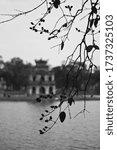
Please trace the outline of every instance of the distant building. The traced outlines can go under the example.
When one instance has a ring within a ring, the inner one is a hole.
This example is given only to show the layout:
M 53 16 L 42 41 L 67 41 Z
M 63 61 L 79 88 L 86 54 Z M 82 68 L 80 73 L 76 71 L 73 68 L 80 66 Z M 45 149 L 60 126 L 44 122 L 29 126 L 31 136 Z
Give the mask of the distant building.
M 54 72 L 50 70 L 48 64 L 47 66 L 47 61 L 41 59 L 39 60 L 35 60 L 36 65 L 33 69 L 31 74 L 29 76 L 29 83 L 27 91 L 28 91 L 28 95 L 38 95 L 51 94 L 55 94 L 56 89 L 55 84 L 55 79 Z

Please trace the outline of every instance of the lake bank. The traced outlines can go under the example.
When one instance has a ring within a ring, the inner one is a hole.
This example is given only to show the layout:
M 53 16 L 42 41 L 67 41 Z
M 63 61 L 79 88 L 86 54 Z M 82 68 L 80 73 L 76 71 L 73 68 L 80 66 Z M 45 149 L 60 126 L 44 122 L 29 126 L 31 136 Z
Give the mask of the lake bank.
M 36 101 L 36 96 L 0 96 L 0 101 Z M 100 95 L 92 95 L 94 96 L 90 95 L 86 95 L 86 100 L 91 101 L 89 100 L 93 101 L 97 101 L 98 100 L 99 102 L 100 98 Z M 75 101 L 80 101 L 84 100 L 84 96 L 82 95 L 77 96 L 75 97 Z M 50 101 L 48 100 L 53 101 L 57 101 L 60 99 L 57 97 L 55 97 L 55 100 L 51 99 L 47 99 L 46 102 L 47 100 Z

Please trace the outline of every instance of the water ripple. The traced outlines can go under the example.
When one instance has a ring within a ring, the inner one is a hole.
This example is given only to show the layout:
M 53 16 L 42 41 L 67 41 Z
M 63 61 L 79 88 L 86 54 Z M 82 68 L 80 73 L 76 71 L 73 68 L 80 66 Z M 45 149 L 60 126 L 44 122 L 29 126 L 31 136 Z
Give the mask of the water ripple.
M 85 119 L 83 115 L 78 116 L 77 118 L 72 120 L 66 119 L 64 123 L 63 124 L 59 123 L 49 132 L 46 134 L 42 136 L 40 136 L 38 132 L 39 128 L 44 125 L 39 121 L 39 119 L 40 115 L 44 109 L 45 110 L 48 106 L 47 105 L 41 106 L 40 105 L 35 103 L 21 102 L 0 102 L 0 150 L 99 150 L 100 148 L 100 122 L 99 118 L 100 114 L 99 109 L 99 101 L 95 101 L 97 102 L 88 102 L 87 106 L 91 113 L 87 114 Z M 77 113 L 77 111 L 81 108 L 82 104 L 82 102 L 77 102 L 71 110 L 73 113 L 73 115 Z

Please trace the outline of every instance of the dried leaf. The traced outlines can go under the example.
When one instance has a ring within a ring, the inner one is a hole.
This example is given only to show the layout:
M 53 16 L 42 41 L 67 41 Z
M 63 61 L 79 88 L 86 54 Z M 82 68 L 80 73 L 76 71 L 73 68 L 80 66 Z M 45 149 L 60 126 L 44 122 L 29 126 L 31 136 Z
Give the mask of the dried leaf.
M 44 111 L 47 113 L 50 111 L 46 110 Z
M 50 120 L 46 119 L 45 122 L 48 122 Z
M 94 21 L 94 25 L 96 28 L 99 20 L 97 17 Z
M 66 23 L 61 26 L 66 27 L 67 27 L 67 23 Z
M 55 0 L 53 4 L 56 9 L 57 9 L 60 4 L 60 0 Z
M 64 42 L 62 40 L 61 45 L 61 50 L 63 50 L 64 46 Z
M 41 117 L 40 120 L 43 120 L 43 117 Z
M 99 46 L 95 45 L 93 47 L 98 50 L 99 50 Z
M 94 19 L 91 19 L 90 22 L 90 28 L 91 28 L 94 22 Z
M 70 106 L 71 106 L 74 101 L 74 100 L 71 96 L 69 99 L 68 97 L 68 102 Z
M 49 120 L 52 120 L 52 116 L 50 116 Z
M 92 13 L 98 14 L 97 13 L 97 9 L 94 5 L 92 8 Z
M 44 134 L 45 133 L 41 130 L 39 130 L 40 134 Z
M 31 21 L 31 25 L 34 25 L 33 21 L 32 23 Z
M 93 48 L 95 46 L 91 45 L 88 45 L 90 46 L 86 47 L 87 52 L 90 52 Z
M 66 114 L 63 110 L 59 115 L 60 121 L 63 123 L 66 117 Z
M 37 97 L 36 100 L 37 102 L 41 102 L 41 98 Z

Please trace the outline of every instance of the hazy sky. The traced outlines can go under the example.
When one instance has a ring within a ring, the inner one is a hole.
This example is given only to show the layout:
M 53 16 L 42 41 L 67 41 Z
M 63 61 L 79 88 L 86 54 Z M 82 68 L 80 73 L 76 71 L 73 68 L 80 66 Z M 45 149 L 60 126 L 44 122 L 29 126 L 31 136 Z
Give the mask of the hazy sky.
M 41 59 L 39 58 L 47 59 L 49 60 L 49 64 L 53 66 L 60 65 L 66 58 L 69 54 L 68 47 L 72 49 L 73 48 L 70 43 L 63 51 L 59 51 L 58 48 L 52 49 L 50 48 L 55 45 L 54 44 L 54 43 L 48 41 L 47 38 L 48 36 L 45 34 L 41 35 L 32 31 L 29 29 L 30 25 L 30 22 L 35 20 L 39 17 L 37 14 L 41 13 L 41 9 L 40 12 L 34 12 L 33 14 L 29 14 L 25 16 L 20 17 L 10 22 L 3 24 L 0 25 L 0 54 L 3 58 L 6 61 L 14 57 L 19 57 L 25 61 L 26 62 L 27 61 L 33 63 L 35 59 Z M 0 0 L 0 14 L 7 13 L 17 13 L 16 9 L 17 10 L 20 10 L 25 11 L 34 7 L 38 4 L 39 4 L 39 0 Z M 99 64 L 99 52 L 96 52 L 95 57 L 95 62 L 98 66 Z M 51 22 L 56 19 L 56 15 L 51 18 Z M 0 17 L 0 22 L 3 18 L 5 17 Z M 75 41 L 76 37 L 74 37 Z

